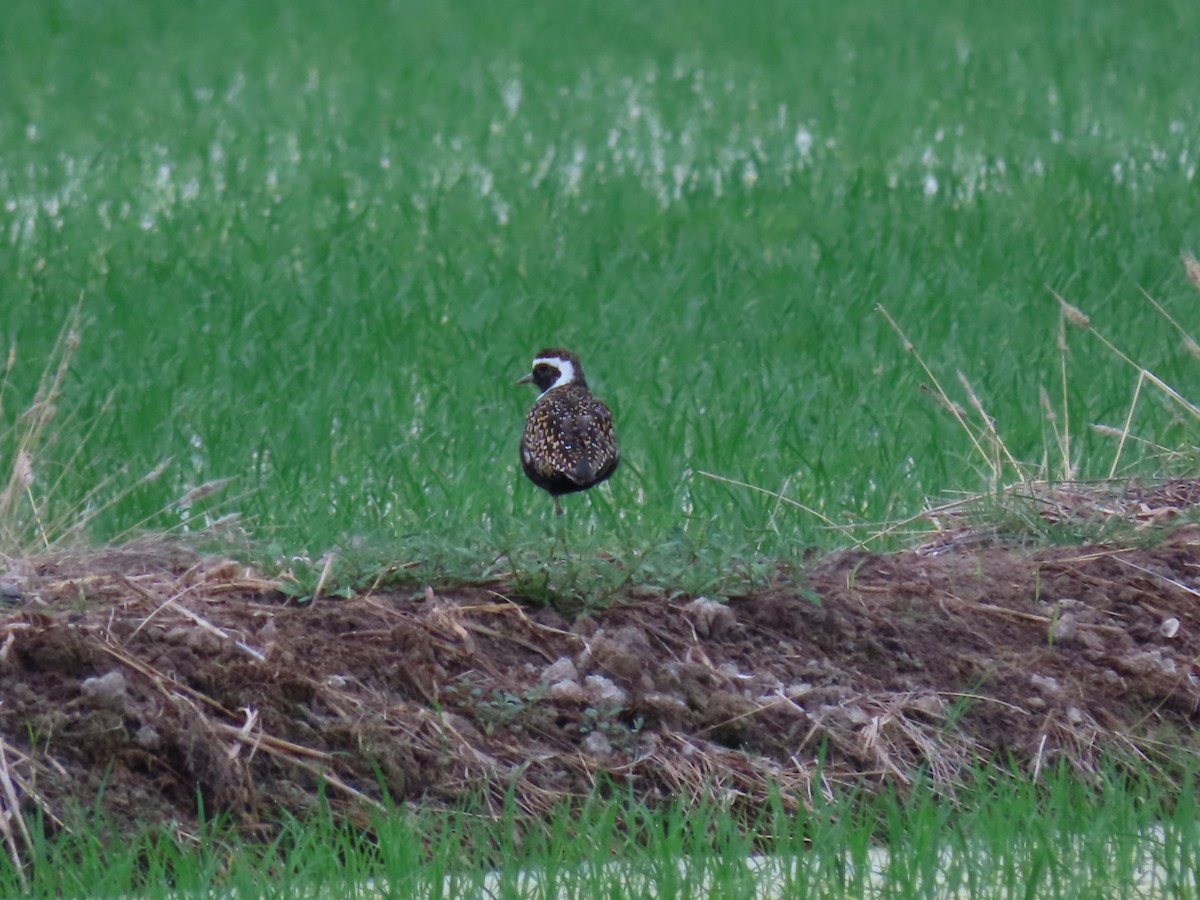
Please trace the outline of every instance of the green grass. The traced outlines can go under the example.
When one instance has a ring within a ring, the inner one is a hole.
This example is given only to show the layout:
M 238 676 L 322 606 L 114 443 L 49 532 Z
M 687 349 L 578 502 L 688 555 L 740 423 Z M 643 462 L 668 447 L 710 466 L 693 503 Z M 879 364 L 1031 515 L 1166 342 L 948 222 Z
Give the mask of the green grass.
M 556 545 L 564 580 L 581 580 L 594 600 L 642 577 L 701 592 L 717 577 L 758 578 L 766 559 L 848 540 L 813 515 L 700 471 L 782 492 L 836 522 L 888 521 L 916 511 L 925 496 L 988 487 L 992 473 L 953 418 L 919 389 L 927 377 L 875 306 L 885 306 L 959 404 L 962 369 L 1018 459 L 1061 472 L 1038 390 L 1054 396 L 1080 477 L 1107 475 L 1116 443 L 1087 425 L 1124 423 L 1137 375 L 1084 331 L 1069 331 L 1064 415 L 1055 288 L 1137 361 L 1194 399 L 1200 397 L 1200 368 L 1139 292 L 1142 287 L 1197 332 L 1196 297 L 1177 256 L 1200 247 L 1196 169 L 1200 153 L 1200 7 L 1188 2 L 925 3 L 665 2 L 194 2 L 6 0 L 0 52 L 0 356 L 14 347 L 0 390 L 0 491 L 27 447 L 35 480 L 5 494 L 5 553 L 56 538 L 82 519 L 96 541 L 144 527 L 199 529 L 236 510 L 257 554 L 315 580 L 323 553 L 338 546 L 352 574 L 412 558 L 457 574 L 514 570 L 533 592 L 557 590 L 541 558 Z M 313 896 L 373 877 L 400 895 L 472 895 L 493 871 L 510 897 L 530 870 L 577 896 L 613 895 L 621 870 L 595 865 L 619 857 L 675 897 L 716 881 L 722 896 L 746 896 L 749 836 L 716 810 L 648 812 L 592 807 L 579 825 L 564 815 L 518 848 L 509 830 L 461 814 L 382 821 L 380 845 L 320 821 L 290 826 L 274 846 L 247 846 L 219 828 L 188 841 L 157 831 L 128 846 L 105 840 L 102 828 L 38 843 L 29 886 L 0 870 L 0 893 L 36 896 L 194 895 L 214 881 L 236 896 Z M 795 860 L 788 896 L 838 896 L 861 886 L 873 841 L 891 846 L 887 896 L 933 896 L 937 877 L 1015 897 L 1123 896 L 1149 826 L 1162 822 L 1167 889 L 1196 890 L 1193 791 L 1112 779 L 1098 796 L 1064 780 L 1042 790 L 1006 782 L 959 808 L 929 798 L 821 807 L 807 823 L 781 819 L 772 852 Z M 569 500 L 566 524 L 518 471 L 515 443 L 533 392 L 513 385 L 539 347 L 563 343 L 582 354 L 594 387 L 615 409 L 626 463 L 607 488 Z M 49 420 L 21 418 L 81 297 L 81 338 Z M 1169 448 L 1196 444 L 1196 421 L 1148 389 L 1134 411 L 1133 430 Z M 198 486 L 229 477 L 226 488 L 188 505 L 178 501 Z M 586 561 L 600 548 L 627 564 L 596 570 Z
M 6 896 L 47 897 L 439 897 L 454 898 L 743 897 L 832 898 L 846 896 L 912 897 L 1083 898 L 1193 895 L 1200 870 L 1194 849 L 1200 834 L 1192 780 L 1166 785 L 1159 774 L 1109 772 L 1087 786 L 1065 770 L 1057 770 L 1040 784 L 992 773 L 948 803 L 917 787 L 907 799 L 838 788 L 801 816 L 768 809 L 748 826 L 712 804 L 680 802 L 653 811 L 627 798 L 596 798 L 534 826 L 507 813 L 494 820 L 471 812 L 394 813 L 362 831 L 335 824 L 329 815 L 286 823 L 275 841 L 251 844 L 220 825 L 186 837 L 156 828 L 133 840 L 116 841 L 93 821 L 71 835 L 39 840 L 22 885 L 5 859 L 0 864 L 0 887 Z
M 486 3 L 189 2 L 10 0 L 0 38 L 0 268 L 0 348 L 15 347 L 0 424 L 13 430 L 62 324 L 82 296 L 82 340 L 28 494 L 43 520 L 68 521 L 86 507 L 97 540 L 140 527 L 196 527 L 235 510 L 265 558 L 317 558 L 334 546 L 365 561 L 418 559 L 456 573 L 533 565 L 556 535 L 550 502 L 520 475 L 515 446 L 532 391 L 513 385 L 539 347 L 563 343 L 582 354 L 594 387 L 615 409 L 626 463 L 606 489 L 570 499 L 564 542 L 573 553 L 602 548 L 632 562 L 619 578 L 711 577 L 757 558 L 847 542 L 815 516 L 700 471 L 783 492 L 840 524 L 892 520 L 916 511 L 925 496 L 987 487 L 987 467 L 953 419 L 918 388 L 927 378 L 874 307 L 884 304 L 961 404 L 956 369 L 969 376 L 1016 457 L 1037 464 L 1056 457 L 1037 392 L 1061 396 L 1055 287 L 1139 362 L 1196 398 L 1200 370 L 1138 291 L 1143 287 L 1192 327 L 1196 300 L 1177 255 L 1200 244 L 1197 197 L 1200 11 L 1192 2 L 1020 2 L 1001 13 L 977 2 L 804 4 L 770 0 L 746 10 L 720 2 Z M 1116 443 L 1086 425 L 1123 422 L 1137 376 L 1086 334 L 1073 331 L 1066 364 L 1073 460 L 1083 478 L 1106 474 Z M 1195 442 L 1195 421 L 1152 396 L 1138 404 L 1133 429 L 1171 448 Z M 228 487 L 185 509 L 176 501 L 192 487 L 230 477 Z M 161 478 L 139 481 L 166 460 Z

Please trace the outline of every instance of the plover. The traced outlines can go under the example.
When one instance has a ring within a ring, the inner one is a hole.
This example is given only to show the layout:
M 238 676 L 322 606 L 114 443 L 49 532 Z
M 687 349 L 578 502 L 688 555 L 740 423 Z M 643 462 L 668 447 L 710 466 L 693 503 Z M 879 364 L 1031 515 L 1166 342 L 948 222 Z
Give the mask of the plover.
M 560 495 L 588 489 L 610 477 L 617 467 L 620 458 L 614 431 L 611 410 L 590 392 L 578 356 L 563 348 L 548 348 L 540 351 L 532 361 L 532 371 L 517 383 L 534 383 L 541 392 L 527 416 L 520 448 L 522 465 L 527 476 L 538 486 L 550 493 L 554 499 L 556 512 L 561 515 Z

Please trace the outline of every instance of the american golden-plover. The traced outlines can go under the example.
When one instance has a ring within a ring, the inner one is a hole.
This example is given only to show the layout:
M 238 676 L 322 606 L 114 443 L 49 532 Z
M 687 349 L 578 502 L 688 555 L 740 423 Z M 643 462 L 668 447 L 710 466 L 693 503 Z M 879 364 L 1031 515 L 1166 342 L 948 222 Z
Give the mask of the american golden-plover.
M 532 361 L 532 371 L 517 383 L 534 383 L 541 392 L 527 416 L 520 448 L 522 466 L 530 480 L 551 494 L 558 514 L 562 514 L 559 496 L 593 487 L 612 475 L 620 460 L 611 411 L 590 392 L 578 356 L 562 348 L 548 348 L 540 351 Z

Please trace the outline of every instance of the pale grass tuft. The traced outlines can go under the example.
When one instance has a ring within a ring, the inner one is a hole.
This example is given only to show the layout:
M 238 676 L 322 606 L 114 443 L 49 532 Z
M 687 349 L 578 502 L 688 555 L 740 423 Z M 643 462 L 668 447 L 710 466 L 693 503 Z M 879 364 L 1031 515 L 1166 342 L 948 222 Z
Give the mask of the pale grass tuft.
M 966 392 L 971 405 L 982 422 L 991 454 L 990 465 L 993 473 L 997 473 L 997 480 L 1003 469 L 1003 464 L 1005 460 L 1014 472 L 1021 476 L 1024 467 L 1017 461 L 996 429 L 994 417 L 987 413 L 978 395 L 961 369 L 957 374 L 958 379 Z
M 1069 414 L 1065 398 L 1065 382 L 1064 384 L 1063 419 L 1067 420 L 1060 426 L 1059 415 L 1055 409 L 1049 393 L 1044 386 L 1039 386 L 1039 399 L 1060 460 L 1060 478 L 1067 481 L 1074 480 L 1076 476 L 1076 467 L 1072 460 L 1069 424 Z M 1048 460 L 1044 460 L 1042 468 L 1048 471 L 1050 466 Z
M 197 502 L 217 492 L 233 481 L 233 477 L 225 477 L 211 480 L 189 490 L 178 499 L 175 505 L 183 509 L 189 508 Z
M 1057 424 L 1057 415 L 1051 404 L 1049 394 L 1044 386 L 1039 386 L 1039 402 L 1043 409 L 1047 422 L 1056 428 Z
M 1061 311 L 1069 323 L 1080 328 L 1088 329 L 1092 326 L 1089 317 L 1081 310 L 1067 301 L 1060 295 L 1052 290 L 1052 292 L 1059 301 Z
M 1188 251 L 1183 251 L 1182 257 L 1187 275 L 1189 279 L 1196 288 L 1200 290 L 1200 263 L 1192 253 Z
M 1101 423 L 1094 423 L 1089 427 L 1097 433 L 1107 436 L 1120 438 L 1137 444 L 1146 450 L 1147 454 L 1161 458 L 1168 459 L 1179 455 L 1177 451 L 1173 451 L 1163 445 L 1142 436 L 1130 433 L 1127 428 L 1119 428 Z
M 958 419 L 965 419 L 967 412 L 965 408 L 942 393 L 932 388 L 927 383 L 923 382 L 918 385 L 918 391 L 931 397 L 945 409 Z
M 153 483 L 165 473 L 173 461 L 173 457 L 168 456 L 162 460 L 144 476 L 140 479 L 139 484 L 146 484 Z
M 1070 304 L 1059 294 L 1051 288 L 1050 292 L 1059 302 L 1061 307 L 1068 318 L 1072 317 L 1072 311 L 1083 319 L 1078 323 L 1097 339 L 1107 349 L 1122 361 L 1136 370 L 1170 399 L 1196 418 L 1200 419 L 1200 408 L 1186 399 L 1182 394 L 1151 371 L 1137 363 L 1097 329 L 1093 327 L 1086 315 Z M 1154 304 L 1165 316 L 1166 312 L 1160 305 Z M 1175 322 L 1168 316 L 1169 321 Z
M 1142 288 L 1141 293 L 1146 300 L 1153 305 L 1157 312 L 1173 326 L 1179 334 L 1186 350 L 1195 358 L 1200 358 L 1200 344 L 1184 328 L 1165 307 L 1146 291 Z

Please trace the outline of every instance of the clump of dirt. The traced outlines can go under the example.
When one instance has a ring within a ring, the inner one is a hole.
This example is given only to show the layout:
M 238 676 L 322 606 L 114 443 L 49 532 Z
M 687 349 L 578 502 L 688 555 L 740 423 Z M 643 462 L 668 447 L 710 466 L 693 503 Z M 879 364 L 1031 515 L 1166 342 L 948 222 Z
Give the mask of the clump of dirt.
M 752 593 L 723 600 L 637 591 L 604 609 L 572 615 L 527 605 L 509 583 L 393 591 L 296 603 L 274 583 L 234 562 L 155 544 L 27 561 L 0 579 L 0 810 L 61 820 L 70 804 L 101 805 L 117 823 L 172 822 L 190 830 L 199 813 L 228 815 L 250 830 L 312 807 L 321 793 L 355 821 L 386 800 L 437 806 L 474 798 L 499 804 L 507 791 L 531 814 L 593 788 L 601 777 L 628 784 L 649 799 L 705 791 L 751 804 L 775 794 L 796 807 L 838 779 L 908 782 L 920 768 L 949 786 L 969 767 L 1000 756 L 1035 770 L 1060 759 L 1087 771 L 1111 750 L 1150 755 L 1190 741 L 1200 721 L 1200 527 L 1181 526 L 1155 546 L 1022 547 L 964 544 L 887 554 L 840 552 Z

